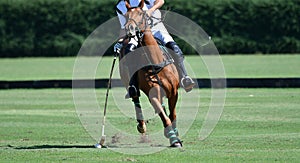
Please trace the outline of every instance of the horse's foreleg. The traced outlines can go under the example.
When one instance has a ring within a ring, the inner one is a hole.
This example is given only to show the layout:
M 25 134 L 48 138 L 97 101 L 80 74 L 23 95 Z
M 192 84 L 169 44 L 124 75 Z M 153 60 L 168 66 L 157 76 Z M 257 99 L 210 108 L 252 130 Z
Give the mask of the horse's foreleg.
M 153 87 L 150 92 L 149 95 L 149 99 L 156 112 L 157 113 L 158 113 L 162 121 L 165 128 L 164 133 L 165 137 L 169 139 L 171 147 L 182 147 L 182 143 L 181 142 L 177 137 L 172 125 L 172 123 L 170 119 L 166 114 L 162 105 L 162 98 L 160 92 L 160 88 L 162 87 Z M 175 114 L 175 118 L 176 120 L 176 116 Z
M 177 92 L 175 95 L 168 98 L 169 110 L 170 111 L 169 118 L 171 121 L 172 125 L 166 128 L 165 129 L 165 136 L 169 138 L 171 146 L 172 147 L 182 147 L 182 143 L 178 137 L 178 130 L 176 126 L 176 105 L 178 97 L 178 96 Z
M 137 128 L 137 130 L 141 133 L 145 133 L 146 131 L 146 126 L 143 115 L 140 103 L 139 97 L 135 97 L 137 98 L 133 98 L 132 100 L 134 103 L 136 114 L 136 118 L 138 123 Z
M 168 98 L 169 109 L 170 111 L 169 117 L 171 121 L 172 125 L 172 127 L 174 131 L 177 136 L 179 135 L 178 130 L 176 126 L 176 105 L 178 98 L 178 94 L 175 94 L 175 95 Z

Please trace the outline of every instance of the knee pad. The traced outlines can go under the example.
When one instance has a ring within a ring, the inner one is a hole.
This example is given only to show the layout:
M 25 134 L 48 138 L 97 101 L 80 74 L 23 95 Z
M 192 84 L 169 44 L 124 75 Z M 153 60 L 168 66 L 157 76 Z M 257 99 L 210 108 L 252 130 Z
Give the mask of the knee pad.
M 166 47 L 174 51 L 170 53 L 174 55 L 173 56 L 176 62 L 178 63 L 183 62 L 184 58 L 183 53 L 179 46 L 174 42 L 168 42 L 166 45 Z M 174 54 L 175 52 L 175 56 Z

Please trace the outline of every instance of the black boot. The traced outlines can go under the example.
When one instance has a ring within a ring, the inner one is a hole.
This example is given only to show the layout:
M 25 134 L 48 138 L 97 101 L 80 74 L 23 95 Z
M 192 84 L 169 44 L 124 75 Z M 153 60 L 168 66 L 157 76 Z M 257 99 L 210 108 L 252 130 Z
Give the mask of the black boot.
M 174 42 L 168 42 L 166 45 L 166 47 L 174 51 L 171 53 L 175 61 L 175 64 L 177 68 L 179 71 L 179 75 L 181 80 L 180 81 L 181 86 L 185 89 L 186 92 L 188 92 L 192 90 L 195 84 L 195 83 L 187 74 L 187 72 L 184 65 L 184 57 L 182 52 L 178 45 Z

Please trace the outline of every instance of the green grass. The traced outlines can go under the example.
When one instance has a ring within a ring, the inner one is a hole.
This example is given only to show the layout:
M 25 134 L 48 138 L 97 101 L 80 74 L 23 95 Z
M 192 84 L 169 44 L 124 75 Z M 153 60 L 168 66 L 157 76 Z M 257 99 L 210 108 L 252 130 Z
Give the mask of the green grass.
M 225 55 L 222 59 L 225 69 L 225 73 L 228 78 L 240 77 L 245 78 L 270 77 L 300 77 L 300 59 L 300 55 L 233 55 L 235 56 Z M 0 80 L 34 80 L 57 79 L 72 79 L 72 76 L 75 58 L 29 58 L 7 59 L 0 59 Z M 195 77 L 200 78 L 208 78 L 210 77 L 208 73 L 207 68 L 203 62 L 207 57 L 203 60 L 198 56 L 187 56 L 186 59 L 187 67 L 190 74 L 195 74 Z M 112 57 L 104 57 L 99 64 L 97 71 L 96 78 L 108 78 L 112 60 Z M 118 72 L 116 72 L 113 77 L 115 78 L 119 78 Z M 118 71 L 118 67 L 114 69 Z
M 186 96 L 188 101 L 182 101 L 182 109 L 199 109 L 195 120 L 187 117 L 186 121 L 193 121 L 193 124 L 187 133 L 181 137 L 184 142 L 184 148 L 180 150 L 168 148 L 160 152 L 147 155 L 131 155 L 115 152 L 109 149 L 98 149 L 90 148 L 96 142 L 84 128 L 81 123 L 76 111 L 71 89 L 40 89 L 36 90 L 24 89 L 0 90 L 0 162 L 124 162 L 212 162 L 297 162 L 300 158 L 300 112 L 299 108 L 300 94 L 300 89 L 228 89 L 224 111 L 220 120 L 213 133 L 206 140 L 199 141 L 199 132 L 210 103 L 210 97 L 211 93 L 209 89 L 200 89 L 200 106 L 196 108 L 189 108 L 197 104 L 198 100 L 194 96 L 182 94 L 181 98 Z M 300 55 L 239 55 L 235 56 L 222 56 L 227 77 L 244 77 L 248 78 L 259 77 L 300 77 Z M 72 79 L 73 69 L 75 58 L 19 58 L 15 59 L 0 59 L 0 80 L 28 80 L 51 79 Z M 135 128 L 134 115 L 127 117 L 118 112 L 119 106 L 127 110 L 133 110 L 130 100 L 125 101 L 121 99 L 125 93 L 124 88 L 113 88 L 109 99 L 107 120 L 120 129 L 130 133 L 138 135 Z M 209 76 L 206 67 L 199 56 L 187 56 L 186 61 L 189 72 L 195 72 L 195 77 L 208 78 Z M 112 57 L 104 57 L 97 71 L 97 78 L 108 78 Z M 151 118 L 148 128 L 150 133 L 162 128 L 159 118 Z M 105 94 L 105 89 L 98 89 L 96 92 L 99 105 L 103 106 Z M 89 94 L 82 94 L 82 103 L 86 103 L 89 110 Z M 142 104 L 143 108 L 149 108 L 148 100 L 144 98 Z M 169 144 L 165 138 L 158 140 L 165 144 Z M 147 110 L 154 117 L 154 112 L 151 108 Z M 118 78 L 117 67 L 113 77 Z M 139 147 L 138 143 L 132 143 L 132 147 Z M 121 97 L 112 100 L 112 95 Z M 100 132 L 100 125 L 96 130 Z M 111 135 L 107 135 L 108 142 Z M 83 92 L 88 91 L 82 88 Z
M 201 101 L 199 108 L 199 113 L 191 128 L 182 138 L 185 147 L 181 150 L 168 148 L 158 153 L 146 155 L 130 155 L 114 152 L 109 149 L 86 148 L 96 143 L 83 128 L 76 113 L 71 89 L 41 89 L 37 90 L 25 89 L 16 89 L 14 90 L 0 90 L 0 162 L 115 162 L 129 162 L 133 161 L 140 162 L 251 162 L 297 162 L 300 158 L 300 123 L 299 114 L 300 89 L 228 89 L 224 111 L 221 118 L 214 131 L 204 142 L 198 139 L 200 129 L 210 101 L 210 89 L 200 89 Z M 119 123 L 121 127 L 130 128 L 137 134 L 135 130 L 135 120 L 130 118 L 114 116 L 114 109 L 109 109 L 107 115 L 108 121 L 125 120 L 129 123 Z M 103 105 L 105 89 L 98 89 L 97 93 L 100 105 Z M 190 96 L 188 103 L 183 104 L 183 109 L 193 105 L 198 100 Z M 121 88 L 113 88 L 110 94 L 124 94 L 125 90 Z M 110 95 L 109 108 L 117 108 Z M 160 121 L 151 121 L 155 125 L 162 127 Z M 82 102 L 90 103 L 84 97 Z M 168 142 L 165 138 L 161 142 Z

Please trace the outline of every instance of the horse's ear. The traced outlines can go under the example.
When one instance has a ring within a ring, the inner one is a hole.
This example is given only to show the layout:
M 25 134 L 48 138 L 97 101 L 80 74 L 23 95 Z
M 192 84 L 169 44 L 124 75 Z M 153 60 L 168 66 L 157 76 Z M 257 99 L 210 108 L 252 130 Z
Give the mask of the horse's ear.
M 139 2 L 139 7 L 142 8 L 144 7 L 144 0 L 141 0 L 140 4 Z
M 131 7 L 129 1 L 130 0 L 125 0 L 125 4 L 127 9 L 130 9 Z

